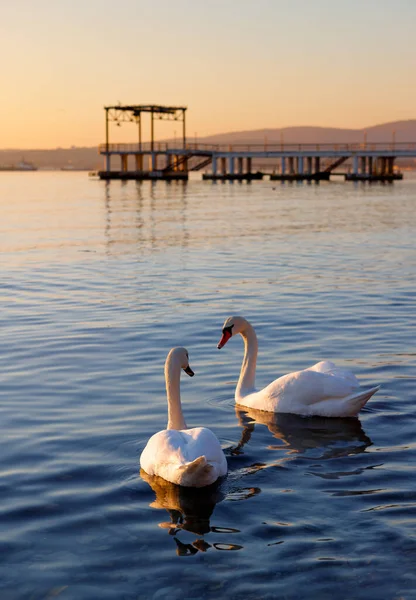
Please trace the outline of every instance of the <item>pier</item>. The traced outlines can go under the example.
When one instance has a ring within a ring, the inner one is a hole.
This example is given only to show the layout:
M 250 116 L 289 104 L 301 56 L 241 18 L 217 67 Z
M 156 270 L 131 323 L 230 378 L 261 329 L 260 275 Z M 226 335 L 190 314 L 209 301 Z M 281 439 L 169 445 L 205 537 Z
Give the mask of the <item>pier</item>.
M 99 153 L 104 156 L 105 168 L 98 173 L 101 179 L 170 180 L 187 180 L 190 172 L 210 169 L 203 173 L 203 179 L 214 181 L 250 181 L 269 176 L 272 181 L 316 181 L 329 180 L 332 174 L 342 175 L 346 181 L 377 181 L 390 182 L 403 178 L 395 165 L 396 158 L 416 158 L 416 142 L 396 143 L 316 144 L 215 145 L 210 144 L 188 143 L 186 136 L 186 107 L 178 107 L 154 105 L 105 106 L 106 142 L 99 146 Z M 155 142 L 154 137 L 154 120 L 173 120 L 182 123 L 182 134 L 179 142 Z M 137 126 L 138 143 L 110 144 L 110 122 L 118 124 L 130 121 Z M 150 114 L 150 142 L 142 143 L 142 114 Z M 256 167 L 263 161 L 270 165 L 267 169 Z M 114 168 L 115 161 L 119 165 Z

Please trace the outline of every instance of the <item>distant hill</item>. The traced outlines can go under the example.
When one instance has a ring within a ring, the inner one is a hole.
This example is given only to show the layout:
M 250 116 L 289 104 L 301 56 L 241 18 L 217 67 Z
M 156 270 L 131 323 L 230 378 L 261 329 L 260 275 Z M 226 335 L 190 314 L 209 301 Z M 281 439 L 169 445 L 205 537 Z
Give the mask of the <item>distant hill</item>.
M 414 120 L 400 121 L 383 124 L 361 129 L 351 129 L 301 126 L 276 129 L 266 129 L 224 133 L 197 139 L 202 143 L 227 144 L 263 144 L 266 137 L 269 144 L 280 144 L 282 139 L 284 143 L 292 144 L 307 143 L 321 144 L 326 143 L 362 143 L 365 135 L 368 143 L 390 142 L 394 133 L 396 142 L 416 142 L 416 119 Z
M 320 144 L 329 143 L 362 143 L 365 135 L 367 143 L 390 142 L 395 135 L 395 142 L 416 142 L 416 119 L 383 124 L 361 129 L 350 129 L 303 126 L 292 127 L 231 132 L 198 138 L 198 143 L 219 144 L 264 144 L 266 140 L 268 144 L 278 144 L 282 141 L 287 144 L 312 143 Z M 82 147 L 60 148 L 47 150 L 25 149 L 0 150 L 0 166 L 16 164 L 23 159 L 32 162 L 40 168 L 59 169 L 63 167 L 70 167 L 77 169 L 95 170 L 101 167 L 104 159 L 98 154 L 97 145 L 93 147 Z M 190 136 L 188 141 L 193 142 L 194 138 Z M 170 142 L 174 140 L 164 140 Z

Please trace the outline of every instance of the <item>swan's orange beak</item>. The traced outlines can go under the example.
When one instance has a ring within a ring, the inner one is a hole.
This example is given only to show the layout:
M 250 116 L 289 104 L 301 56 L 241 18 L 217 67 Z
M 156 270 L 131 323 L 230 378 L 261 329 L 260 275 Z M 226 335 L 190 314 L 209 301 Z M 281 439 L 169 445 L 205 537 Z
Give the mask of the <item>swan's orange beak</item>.
M 231 332 L 227 330 L 225 331 L 224 331 L 220 340 L 217 347 L 219 349 L 221 349 L 227 342 L 232 336 Z

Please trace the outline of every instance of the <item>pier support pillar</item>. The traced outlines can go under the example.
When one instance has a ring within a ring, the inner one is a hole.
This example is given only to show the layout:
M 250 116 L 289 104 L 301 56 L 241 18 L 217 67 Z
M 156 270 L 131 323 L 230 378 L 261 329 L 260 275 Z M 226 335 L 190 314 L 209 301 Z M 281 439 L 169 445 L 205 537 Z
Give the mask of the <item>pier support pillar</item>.
M 354 175 L 358 175 L 358 157 L 359 156 L 355 155 L 353 157 L 353 173 Z
M 230 156 L 229 159 L 229 174 L 234 175 L 234 156 Z
M 380 156 L 377 160 L 377 174 L 380 175 L 384 173 L 384 166 L 383 161 L 385 160 L 381 157 Z
M 302 156 L 299 156 L 297 160 L 297 168 L 298 174 L 303 174 L 304 166 L 304 160 Z
M 281 160 L 281 173 L 282 175 L 285 174 L 286 170 L 286 161 L 285 157 L 282 157 Z
M 111 169 L 111 156 L 112 155 L 108 154 L 105 157 L 105 169 L 106 171 L 110 171 Z
M 215 175 L 217 174 L 217 158 L 216 156 L 212 156 L 212 174 Z
M 308 174 L 312 174 L 312 157 L 307 157 L 307 172 Z
M 243 159 L 244 158 L 240 157 L 238 159 L 238 172 L 241 176 L 243 173 Z
M 294 174 L 294 159 L 293 157 L 289 157 L 288 159 L 289 167 L 289 172 L 290 174 Z
M 251 173 L 252 167 L 252 159 L 253 158 L 249 157 L 247 159 L 247 173 Z
M 394 171 L 394 162 L 395 158 L 393 157 L 388 157 L 387 160 L 387 171 L 389 175 L 393 175 Z
M 315 173 L 319 173 L 320 171 L 320 157 L 315 157 Z
M 366 158 L 367 157 L 363 156 L 361 158 L 361 172 L 364 176 L 366 173 Z
M 222 175 L 226 175 L 226 159 L 225 157 L 221 157 L 221 171 Z
M 143 170 L 143 156 L 140 154 L 136 154 L 135 157 L 136 166 L 136 170 L 139 171 Z
M 126 172 L 128 169 L 128 155 L 126 154 L 122 154 L 120 155 L 121 161 L 121 170 L 122 172 Z
M 371 176 L 373 173 L 373 158 L 374 157 L 370 156 L 368 158 L 368 174 Z
M 151 159 L 151 170 L 153 171 L 157 170 L 157 154 L 154 152 L 152 152 Z

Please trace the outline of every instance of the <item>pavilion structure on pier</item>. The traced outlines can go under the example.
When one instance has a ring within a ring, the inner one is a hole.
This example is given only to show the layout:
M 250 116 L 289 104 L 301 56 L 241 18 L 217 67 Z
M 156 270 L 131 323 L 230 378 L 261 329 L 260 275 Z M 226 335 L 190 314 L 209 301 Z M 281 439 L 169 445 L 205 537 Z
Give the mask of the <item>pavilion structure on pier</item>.
M 176 155 L 161 153 L 159 148 L 155 141 L 155 120 L 176 121 L 182 123 L 182 138 L 179 144 L 180 156 L 183 157 L 186 149 L 186 113 L 187 107 L 152 105 L 119 105 L 105 107 L 105 123 L 106 141 L 99 149 L 100 154 L 105 155 L 105 170 L 98 172 L 101 179 L 188 179 L 186 160 L 182 160 L 180 169 L 171 163 L 175 160 L 179 162 Z M 135 124 L 137 128 L 137 144 L 110 144 L 110 124 L 114 122 L 117 127 L 129 122 Z M 148 114 L 150 118 L 150 141 L 144 144 L 142 140 L 142 123 L 144 114 Z M 112 169 L 112 159 L 119 157 L 119 169 Z M 164 168 L 160 169 L 160 158 L 165 159 Z M 133 158 L 134 162 L 133 167 L 129 166 L 129 158 Z

